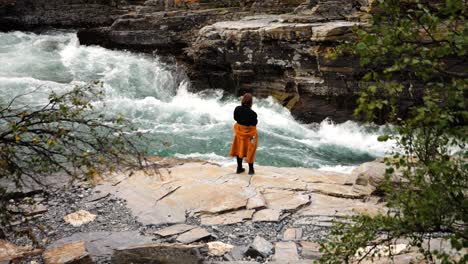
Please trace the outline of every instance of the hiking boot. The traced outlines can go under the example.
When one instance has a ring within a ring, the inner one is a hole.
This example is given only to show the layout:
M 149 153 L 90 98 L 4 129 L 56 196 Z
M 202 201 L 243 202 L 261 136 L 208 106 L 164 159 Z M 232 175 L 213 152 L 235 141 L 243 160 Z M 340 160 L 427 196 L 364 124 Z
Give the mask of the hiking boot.
M 248 174 L 250 175 L 254 175 L 255 173 L 253 165 L 253 163 L 251 164 L 249 164 L 249 170 Z
M 237 168 L 236 173 L 239 174 L 245 172 L 245 169 L 243 168 Z

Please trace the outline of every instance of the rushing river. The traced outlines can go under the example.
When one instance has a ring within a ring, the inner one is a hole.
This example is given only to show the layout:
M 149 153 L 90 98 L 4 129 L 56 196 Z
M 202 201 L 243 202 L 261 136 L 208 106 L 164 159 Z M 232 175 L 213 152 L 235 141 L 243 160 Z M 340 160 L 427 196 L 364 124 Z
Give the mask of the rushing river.
M 38 89 L 37 93 L 26 98 L 33 103 L 40 103 L 47 100 L 47 93 L 51 91 L 60 92 L 75 84 L 81 84 L 95 80 L 103 80 L 106 93 L 104 111 L 121 114 L 134 121 L 137 126 L 148 135 L 149 154 L 153 155 L 200 158 L 224 164 L 233 164 L 233 159 L 227 156 L 232 138 L 233 110 L 240 99 L 227 96 L 220 91 L 214 91 L 196 94 L 188 92 L 188 82 L 175 73 L 174 68 L 161 62 L 157 57 L 121 51 L 113 51 L 98 47 L 80 46 L 75 33 L 56 32 L 38 35 L 30 33 L 14 32 L 12 33 L 0 33 L 0 99 L 6 100 L 14 96 Z M 254 100 L 253 110 L 258 113 L 259 147 L 257 154 L 257 163 L 264 165 L 309 167 L 333 170 L 349 171 L 353 166 L 381 155 L 392 148 L 390 143 L 377 143 L 378 128 L 369 128 L 350 121 L 342 124 L 336 124 L 326 121 L 319 124 L 302 124 L 294 120 L 290 113 L 271 99 Z

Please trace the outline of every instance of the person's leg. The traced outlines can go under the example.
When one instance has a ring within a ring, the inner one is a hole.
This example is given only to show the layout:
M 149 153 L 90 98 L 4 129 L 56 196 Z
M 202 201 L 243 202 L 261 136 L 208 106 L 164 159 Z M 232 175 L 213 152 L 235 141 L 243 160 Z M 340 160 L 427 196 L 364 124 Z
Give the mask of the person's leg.
M 255 174 L 254 167 L 254 163 L 249 163 L 249 170 L 248 174 L 252 175 Z
M 242 167 L 242 163 L 243 159 L 238 157 L 236 157 L 237 159 L 237 169 L 236 173 L 238 173 L 238 174 L 243 172 L 246 170 Z

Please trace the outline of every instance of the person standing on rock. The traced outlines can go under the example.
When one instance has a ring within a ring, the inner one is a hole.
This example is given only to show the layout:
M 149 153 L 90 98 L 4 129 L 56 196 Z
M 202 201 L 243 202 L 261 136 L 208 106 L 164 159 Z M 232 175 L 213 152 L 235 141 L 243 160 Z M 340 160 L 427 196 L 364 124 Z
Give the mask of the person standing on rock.
M 256 113 L 252 110 L 253 98 L 250 93 L 246 93 L 242 98 L 241 105 L 236 107 L 234 111 L 234 119 L 236 122 L 234 125 L 234 133 L 235 133 L 229 155 L 237 158 L 237 169 L 236 173 L 243 173 L 245 170 L 242 166 L 243 159 L 244 157 L 249 165 L 249 174 L 254 175 L 254 163 L 258 140 L 258 136 L 256 126 L 258 122 Z

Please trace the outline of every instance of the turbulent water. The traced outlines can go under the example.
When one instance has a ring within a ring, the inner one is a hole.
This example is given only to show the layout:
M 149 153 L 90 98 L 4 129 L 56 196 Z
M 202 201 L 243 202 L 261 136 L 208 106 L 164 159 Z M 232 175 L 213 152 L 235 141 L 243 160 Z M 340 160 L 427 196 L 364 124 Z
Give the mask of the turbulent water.
M 80 46 L 75 33 L 56 32 L 38 35 L 30 33 L 15 32 L 11 33 L 0 33 L 0 99 L 7 100 L 14 96 L 38 89 L 36 93 L 25 98 L 32 103 L 46 103 L 48 91 L 60 92 L 75 84 L 81 84 L 96 80 L 103 80 L 106 93 L 104 111 L 121 114 L 134 121 L 137 126 L 148 135 L 149 154 L 155 155 L 200 158 L 224 164 L 233 163 L 233 159 L 227 156 L 232 138 L 233 110 L 238 104 L 239 99 L 223 95 L 222 91 L 213 91 L 197 94 L 188 92 L 188 82 L 175 73 L 174 68 L 161 62 L 157 57 L 120 51 L 113 51 L 98 47 Z M 319 124 L 302 124 L 294 120 L 290 113 L 279 105 L 272 98 L 259 100 L 255 100 L 253 110 L 258 113 L 259 146 L 257 154 L 257 163 L 264 165 L 310 167 L 333 170 L 349 171 L 355 165 L 382 155 L 391 148 L 391 143 L 377 143 L 378 128 L 364 127 L 350 121 L 343 124 L 336 124 L 326 121 Z

